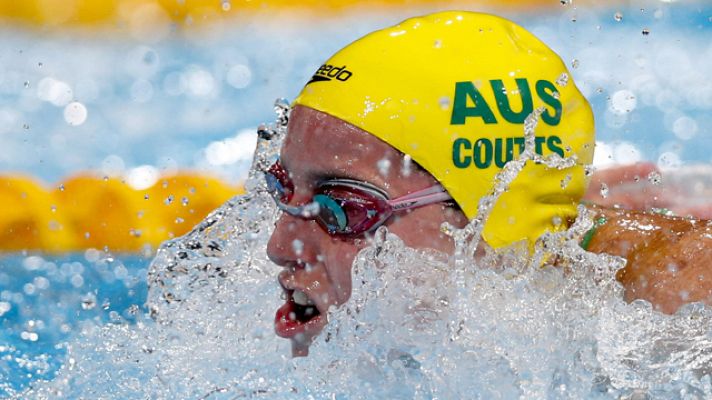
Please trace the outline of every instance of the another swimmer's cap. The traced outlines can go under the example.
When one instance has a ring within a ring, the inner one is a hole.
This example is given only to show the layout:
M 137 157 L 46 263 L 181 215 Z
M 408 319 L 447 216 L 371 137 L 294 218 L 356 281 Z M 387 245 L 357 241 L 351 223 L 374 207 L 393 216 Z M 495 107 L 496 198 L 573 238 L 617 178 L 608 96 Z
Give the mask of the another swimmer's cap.
M 342 49 L 317 70 L 294 102 L 337 117 L 371 133 L 406 154 L 434 176 L 448 191 L 469 218 L 476 216 L 479 199 L 491 192 L 496 174 L 506 162 L 517 156 L 524 147 L 524 120 L 534 109 L 545 107 L 535 132 L 537 151 L 545 156 L 554 153 L 567 157 L 576 154 L 578 164 L 573 168 L 558 170 L 530 162 L 498 201 L 483 231 L 484 241 L 496 248 L 522 240 L 532 243 L 544 232 L 565 228 L 568 219 L 577 216 L 576 206 L 588 185 L 583 166 L 591 163 L 594 149 L 594 125 L 592 112 L 588 103 L 568 76 L 568 71 L 560 57 L 538 39 L 518 25 L 496 16 L 470 12 L 450 11 L 409 19 L 396 26 L 371 33 Z

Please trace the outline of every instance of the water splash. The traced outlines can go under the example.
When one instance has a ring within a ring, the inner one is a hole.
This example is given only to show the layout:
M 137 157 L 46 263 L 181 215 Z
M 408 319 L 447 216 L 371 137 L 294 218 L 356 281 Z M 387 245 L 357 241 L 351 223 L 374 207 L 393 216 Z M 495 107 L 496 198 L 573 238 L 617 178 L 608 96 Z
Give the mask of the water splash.
M 576 160 L 536 155 L 533 139 L 540 109 L 525 122 L 526 146 L 521 158 L 507 164 L 498 176 L 494 191 L 480 203 L 480 214 L 461 232 L 450 229 L 459 246 L 456 256 L 409 248 L 383 227 L 377 231 L 370 246 L 361 251 L 353 264 L 353 296 L 344 306 L 329 311 L 329 324 L 313 345 L 309 358 L 290 359 L 288 342 L 274 336 L 272 322 L 281 301 L 275 278 L 279 268 L 267 260 L 264 249 L 275 220 L 275 210 L 259 171 L 276 160 L 289 115 L 287 107 L 277 106 L 281 119 L 273 126 L 262 126 L 246 195 L 235 198 L 214 212 L 188 235 L 165 244 L 152 264 L 149 276 L 149 315 L 138 315 L 136 325 L 85 323 L 78 337 L 68 345 L 66 362 L 55 381 L 39 383 L 17 398 L 189 398 L 212 399 L 255 398 L 396 398 L 419 399 L 446 398 L 524 398 L 575 399 L 638 398 L 660 399 L 677 398 L 711 398 L 712 310 L 697 304 L 687 306 L 673 316 L 662 315 L 642 300 L 626 305 L 614 273 L 624 265 L 622 258 L 587 253 L 577 243 L 592 224 L 592 216 L 583 206 L 570 230 L 543 235 L 532 258 L 516 247 L 499 252 L 489 252 L 475 265 L 472 260 L 484 219 L 505 189 L 527 162 L 538 162 L 554 168 L 569 168 Z

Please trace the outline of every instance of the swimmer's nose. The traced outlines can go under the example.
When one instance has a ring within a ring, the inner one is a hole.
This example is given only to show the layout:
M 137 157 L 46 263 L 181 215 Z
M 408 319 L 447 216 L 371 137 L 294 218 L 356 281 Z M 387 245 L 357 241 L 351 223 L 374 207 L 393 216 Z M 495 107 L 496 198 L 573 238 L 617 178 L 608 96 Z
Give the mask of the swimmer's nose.
M 312 253 L 311 244 L 316 232 L 313 232 L 312 221 L 307 221 L 284 214 L 277 221 L 273 232 L 268 242 L 266 251 L 269 259 L 276 264 L 282 266 L 308 258 L 308 254 Z

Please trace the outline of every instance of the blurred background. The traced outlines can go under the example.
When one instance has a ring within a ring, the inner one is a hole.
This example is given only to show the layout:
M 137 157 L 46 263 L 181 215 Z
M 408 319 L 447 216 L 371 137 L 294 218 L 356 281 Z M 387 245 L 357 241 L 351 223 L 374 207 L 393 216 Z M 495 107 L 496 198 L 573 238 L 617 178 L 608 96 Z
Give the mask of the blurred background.
M 548 43 L 566 61 L 578 86 L 592 103 L 597 120 L 596 166 L 603 167 L 648 160 L 664 171 L 706 168 L 712 160 L 712 78 L 712 4 L 707 0 L 640 0 L 616 1 L 552 0 L 506 0 L 436 1 L 414 0 L 350 1 L 320 0 L 0 0 L 0 248 L 4 253 L 0 259 L 0 396 L 14 393 L 37 379 L 50 379 L 62 362 L 63 345 L 83 321 L 131 321 L 146 300 L 146 268 L 161 241 L 184 234 L 211 210 L 242 190 L 256 141 L 255 127 L 274 120 L 273 103 L 278 97 L 293 99 L 321 62 L 342 46 L 370 31 L 419 14 L 448 8 L 492 12 L 516 21 Z

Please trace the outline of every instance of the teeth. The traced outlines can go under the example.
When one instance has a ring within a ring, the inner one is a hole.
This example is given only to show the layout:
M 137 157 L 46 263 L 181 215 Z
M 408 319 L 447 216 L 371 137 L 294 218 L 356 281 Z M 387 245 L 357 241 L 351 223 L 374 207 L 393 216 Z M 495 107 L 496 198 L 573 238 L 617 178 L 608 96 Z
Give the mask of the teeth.
M 299 290 L 295 290 L 293 293 L 293 299 L 295 303 L 302 306 L 306 306 L 313 305 L 312 301 L 311 301 L 305 293 Z

